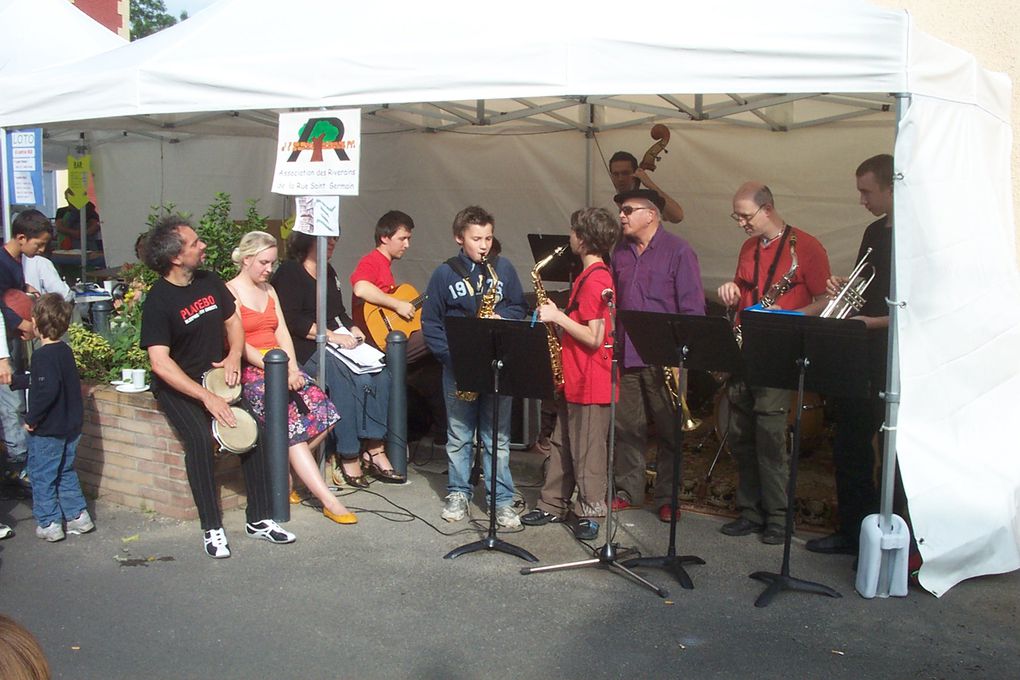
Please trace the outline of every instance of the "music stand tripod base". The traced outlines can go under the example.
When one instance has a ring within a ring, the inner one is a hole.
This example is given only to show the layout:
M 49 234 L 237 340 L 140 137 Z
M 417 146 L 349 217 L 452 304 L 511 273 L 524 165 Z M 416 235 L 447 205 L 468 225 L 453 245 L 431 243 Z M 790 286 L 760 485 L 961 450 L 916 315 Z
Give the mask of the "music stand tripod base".
M 524 575 L 572 569 L 578 569 L 596 566 L 615 570 L 620 574 L 651 590 L 661 598 L 665 598 L 669 595 L 668 591 L 643 578 L 616 560 L 616 550 L 608 541 L 607 544 L 595 551 L 596 557 L 572 562 L 546 566 L 521 568 L 520 573 Z
M 755 601 L 754 606 L 759 608 L 767 606 L 778 593 L 785 591 L 796 591 L 824 595 L 834 598 L 842 598 L 841 594 L 835 590 L 825 585 L 796 578 L 787 574 L 760 571 L 749 574 L 750 578 L 761 581 L 768 584 L 766 588 Z
M 533 562 L 538 562 L 537 558 L 525 549 L 506 542 L 494 536 L 487 536 L 482 539 L 456 548 L 445 555 L 443 559 L 452 559 L 468 553 L 484 550 L 494 550 L 518 557 L 526 561 Z

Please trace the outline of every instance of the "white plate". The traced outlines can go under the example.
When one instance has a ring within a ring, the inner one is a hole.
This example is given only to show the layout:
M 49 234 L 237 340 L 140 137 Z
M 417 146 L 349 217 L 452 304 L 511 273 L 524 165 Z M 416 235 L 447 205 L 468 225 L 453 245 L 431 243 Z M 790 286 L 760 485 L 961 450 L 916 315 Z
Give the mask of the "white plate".
M 143 392 L 150 388 L 148 384 L 140 387 L 136 387 L 129 383 L 130 384 L 121 384 L 116 386 L 116 391 L 124 393 L 138 393 Z
M 127 384 L 131 384 L 121 380 L 111 380 L 110 384 L 115 386 L 119 386 Z

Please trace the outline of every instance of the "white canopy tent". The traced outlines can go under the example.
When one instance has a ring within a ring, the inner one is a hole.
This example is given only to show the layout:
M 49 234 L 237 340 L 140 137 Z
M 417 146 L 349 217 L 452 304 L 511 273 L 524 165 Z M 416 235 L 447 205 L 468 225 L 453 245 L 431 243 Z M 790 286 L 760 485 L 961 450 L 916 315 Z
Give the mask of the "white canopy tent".
M 65 0 L 0 0 L 0 26 L 4 26 L 3 39 L 0 43 L 0 75 L 5 76 L 15 73 L 57 66 L 74 62 L 98 53 L 126 45 L 127 41 L 106 28 Z
M 458 207 L 478 201 L 494 211 L 511 259 L 526 262 L 521 231 L 564 232 L 565 215 L 583 203 L 608 203 L 609 184 L 598 172 L 598 152 L 644 148 L 650 123 L 670 119 L 679 142 L 655 179 L 688 208 L 683 233 L 701 254 L 708 289 L 729 275 L 741 235 L 727 224 L 729 195 L 745 178 L 763 179 L 781 196 L 780 213 L 832 244 L 835 271 L 846 271 L 865 219 L 855 204 L 852 173 L 857 161 L 893 146 L 892 92 L 909 95 L 895 145 L 897 274 L 902 392 L 897 444 L 912 517 L 923 557 L 922 584 L 936 595 L 969 576 L 1007 571 L 1020 567 L 1020 472 L 1009 419 L 1020 400 L 1020 362 L 1013 351 L 1020 336 L 1020 278 L 1016 269 L 1010 182 L 1009 82 L 982 70 L 970 56 L 913 29 L 909 16 L 851 0 L 818 4 L 793 0 L 769 5 L 740 1 L 711 6 L 653 0 L 643 5 L 640 29 L 622 27 L 592 3 L 522 1 L 500 17 L 478 16 L 477 5 L 460 0 L 435 6 L 362 6 L 318 0 L 222 0 L 176 27 L 64 68 L 0 79 L 0 126 L 44 124 L 53 129 L 105 131 L 123 139 L 97 153 L 106 230 L 114 204 L 178 200 L 168 186 L 268 189 L 277 110 L 358 105 L 364 113 L 362 196 L 344 202 L 345 236 L 360 235 L 339 258 L 347 265 L 371 245 L 371 221 L 386 208 L 403 207 L 429 227 L 417 232 L 418 278 L 453 250 L 444 226 Z
M 105 51 L 126 45 L 126 41 L 100 24 L 65 0 L 0 0 L 0 30 L 2 34 L 0 41 L 0 77 L 8 77 L 14 74 L 59 67 Z M 0 209 L 5 235 L 9 217 L 6 210 Z M 7 205 L 6 186 L 0 200 L 0 207 Z M 0 147 L 7 145 L 5 136 L 0 142 Z M 6 164 L 0 166 L 1 175 Z M 6 159 L 6 149 L 1 154 Z

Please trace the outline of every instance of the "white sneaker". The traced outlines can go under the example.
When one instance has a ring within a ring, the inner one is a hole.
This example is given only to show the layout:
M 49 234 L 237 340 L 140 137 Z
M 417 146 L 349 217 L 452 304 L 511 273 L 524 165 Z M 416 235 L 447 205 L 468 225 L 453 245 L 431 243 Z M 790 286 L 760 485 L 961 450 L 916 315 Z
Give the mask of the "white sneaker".
M 12 528 L 5 524 L 0 523 L 0 539 L 4 539 L 13 536 L 14 532 Z
M 246 524 L 246 532 L 248 536 L 261 539 L 276 544 L 287 544 L 292 543 L 296 540 L 296 536 L 292 533 L 280 527 L 278 523 L 271 519 L 266 519 L 258 522 Z
M 52 522 L 45 527 L 37 526 L 36 531 L 36 536 L 49 542 L 55 542 L 63 540 L 65 537 L 64 531 L 60 522 Z
M 78 517 L 72 520 L 67 521 L 66 526 L 67 533 L 77 535 L 88 533 L 95 529 L 95 525 L 86 508 Z
M 204 533 L 204 547 L 205 551 L 210 557 L 218 559 L 229 558 L 231 554 L 223 528 L 209 530 Z
M 507 528 L 520 528 L 522 524 L 519 516 L 512 506 L 506 505 L 496 509 L 496 521 L 498 525 Z
M 469 499 L 465 493 L 456 491 L 448 494 L 445 500 L 445 504 L 441 514 L 442 519 L 449 522 L 461 521 L 466 517 Z

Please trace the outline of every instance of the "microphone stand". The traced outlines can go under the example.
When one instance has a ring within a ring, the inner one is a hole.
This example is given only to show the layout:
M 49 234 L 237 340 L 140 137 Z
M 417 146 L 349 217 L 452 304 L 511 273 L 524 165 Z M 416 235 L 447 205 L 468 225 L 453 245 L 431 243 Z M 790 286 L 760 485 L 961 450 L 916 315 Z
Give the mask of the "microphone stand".
M 618 561 L 617 547 L 612 544 L 612 506 L 613 494 L 616 405 L 616 391 L 618 380 L 618 362 L 615 352 L 616 309 L 611 290 L 602 292 L 609 306 L 611 326 L 607 336 L 607 341 L 604 347 L 613 351 L 613 359 L 611 363 L 610 402 L 610 424 L 607 455 L 607 482 L 605 544 L 594 552 L 595 557 L 584 560 L 545 566 L 521 568 L 520 573 L 524 575 L 570 569 L 593 567 L 603 567 L 629 578 L 654 592 L 662 598 L 668 597 L 668 591 L 645 579 L 626 567 Z

